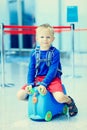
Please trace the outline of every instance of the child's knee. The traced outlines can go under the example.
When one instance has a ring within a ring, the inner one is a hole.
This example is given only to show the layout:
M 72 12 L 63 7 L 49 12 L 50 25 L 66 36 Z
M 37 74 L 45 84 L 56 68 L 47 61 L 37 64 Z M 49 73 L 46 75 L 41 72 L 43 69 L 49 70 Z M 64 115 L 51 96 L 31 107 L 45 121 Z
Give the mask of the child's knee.
M 54 92 L 53 95 L 56 101 L 60 103 L 64 103 L 64 94 L 61 92 Z
M 17 98 L 20 100 L 25 100 L 27 96 L 26 92 L 24 92 L 26 91 L 22 89 L 18 91 L 17 94 Z

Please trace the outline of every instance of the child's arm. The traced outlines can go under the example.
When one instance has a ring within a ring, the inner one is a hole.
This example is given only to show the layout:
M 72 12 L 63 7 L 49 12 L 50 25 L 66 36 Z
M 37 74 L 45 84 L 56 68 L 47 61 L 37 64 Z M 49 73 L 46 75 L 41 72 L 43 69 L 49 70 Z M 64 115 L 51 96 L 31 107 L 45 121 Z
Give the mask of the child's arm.
M 35 60 L 34 51 L 33 51 L 30 56 L 30 58 L 28 70 L 27 80 L 27 84 L 30 85 L 34 86 L 35 75 L 36 71 L 35 66 Z
M 37 88 L 39 92 L 40 93 L 45 95 L 47 91 L 45 86 L 41 85 L 40 84 Z
M 60 62 L 60 55 L 59 51 L 55 50 L 52 62 L 51 63 L 51 67 L 50 65 L 49 70 L 43 81 L 42 80 L 41 85 L 45 86 L 46 88 L 56 76 L 58 72 L 58 66 Z M 59 76 L 59 78 L 60 78 L 60 77 Z
M 32 89 L 32 85 L 28 85 L 30 86 L 26 86 L 25 90 L 27 94 L 31 94 Z

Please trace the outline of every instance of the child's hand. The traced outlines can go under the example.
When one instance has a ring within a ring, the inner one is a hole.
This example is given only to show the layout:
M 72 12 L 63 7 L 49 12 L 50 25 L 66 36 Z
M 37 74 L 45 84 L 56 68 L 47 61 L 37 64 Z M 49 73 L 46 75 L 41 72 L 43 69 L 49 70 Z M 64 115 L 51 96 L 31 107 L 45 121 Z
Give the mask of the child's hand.
M 39 93 L 43 94 L 44 96 L 47 92 L 46 87 L 42 85 L 39 85 L 41 86 L 37 86 L 39 87 L 37 88 Z
M 27 94 L 31 94 L 32 86 L 33 85 L 28 85 L 30 86 L 26 86 L 25 90 Z

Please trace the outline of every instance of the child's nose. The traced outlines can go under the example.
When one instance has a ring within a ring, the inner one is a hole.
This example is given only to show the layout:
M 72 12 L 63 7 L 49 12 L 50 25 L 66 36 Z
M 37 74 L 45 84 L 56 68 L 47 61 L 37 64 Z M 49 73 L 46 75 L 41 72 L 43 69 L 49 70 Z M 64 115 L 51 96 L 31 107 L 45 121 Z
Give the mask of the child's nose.
M 45 42 L 47 39 L 45 36 L 44 38 Z

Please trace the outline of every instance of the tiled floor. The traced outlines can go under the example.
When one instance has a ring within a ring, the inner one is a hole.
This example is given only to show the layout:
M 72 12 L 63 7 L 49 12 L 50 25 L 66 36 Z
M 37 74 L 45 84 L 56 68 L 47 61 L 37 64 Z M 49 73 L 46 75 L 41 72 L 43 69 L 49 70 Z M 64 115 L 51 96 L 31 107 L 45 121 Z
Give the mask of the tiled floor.
M 87 99 L 87 89 L 86 85 L 87 77 L 87 63 L 85 59 L 86 59 L 87 55 L 82 58 L 83 61 L 80 60 L 80 59 L 82 55 L 80 56 L 76 56 L 77 61 L 76 59 L 75 64 L 76 62 L 75 69 L 75 75 L 73 75 L 72 70 L 72 66 L 67 64 L 71 61 L 70 60 L 66 60 L 68 61 L 66 65 L 65 63 L 66 59 L 63 59 L 62 62 L 64 76 L 63 74 L 62 78 L 63 84 L 65 84 L 67 92 L 70 95 L 74 98 L 79 110 L 79 112 L 77 116 L 70 118 L 69 118 L 66 116 L 62 116 L 54 118 L 52 121 L 48 122 L 32 121 L 32 120 L 28 118 L 27 111 L 27 102 L 20 101 L 16 98 L 16 94 L 17 92 L 24 83 L 26 83 L 26 79 L 28 63 L 23 61 L 19 62 L 20 61 L 14 62 L 16 61 L 12 62 L 5 63 L 5 83 L 12 83 L 15 85 L 11 87 L 0 87 L 0 130 L 83 130 L 81 129 L 87 130 L 87 103 L 86 105 Z M 0 80 L 2 72 L 0 69 Z M 1 68 L 1 63 L 0 66 Z

